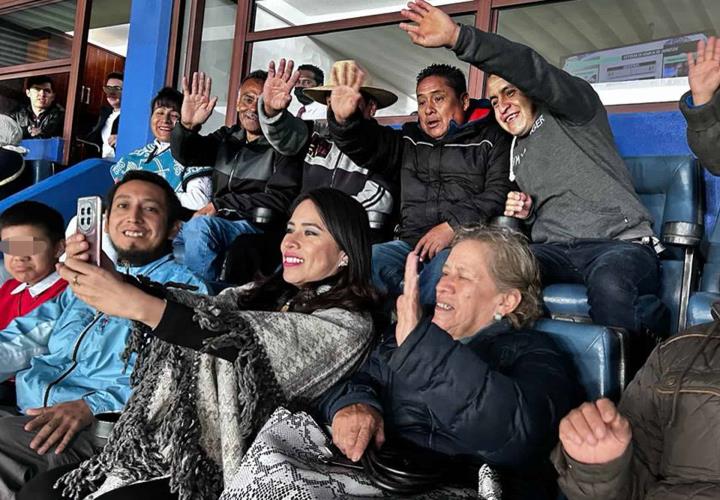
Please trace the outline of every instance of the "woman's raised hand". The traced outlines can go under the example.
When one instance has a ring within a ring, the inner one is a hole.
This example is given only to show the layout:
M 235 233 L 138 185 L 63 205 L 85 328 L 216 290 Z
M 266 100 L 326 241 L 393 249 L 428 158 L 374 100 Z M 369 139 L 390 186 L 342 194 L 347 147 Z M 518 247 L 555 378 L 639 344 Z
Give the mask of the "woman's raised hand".
M 397 322 L 395 332 L 397 344 L 399 347 L 416 327 L 420 320 L 422 313 L 419 298 L 419 280 L 417 268 L 419 259 L 418 255 L 414 252 L 410 252 L 406 260 L 403 294 L 397 300 L 396 306 L 397 310 Z

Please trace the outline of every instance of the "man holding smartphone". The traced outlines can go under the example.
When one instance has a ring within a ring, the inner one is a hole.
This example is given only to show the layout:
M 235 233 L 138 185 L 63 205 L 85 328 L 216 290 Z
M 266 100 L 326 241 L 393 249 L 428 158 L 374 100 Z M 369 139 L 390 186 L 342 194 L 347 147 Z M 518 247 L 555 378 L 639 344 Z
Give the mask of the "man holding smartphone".
M 16 377 L 17 410 L 0 406 L 0 499 L 10 496 L 35 474 L 65 464 L 81 461 L 94 454 L 93 437 L 89 429 L 98 413 L 121 412 L 130 395 L 130 375 L 135 357 L 130 358 L 127 369 L 122 355 L 133 324 L 128 320 L 104 315 L 85 304 L 68 288 L 58 299 L 45 303 L 27 315 L 11 322 L 0 334 L 0 380 Z M 204 283 L 187 269 L 172 260 L 171 241 L 179 225 L 180 204 L 174 192 L 164 179 L 150 172 L 131 171 L 111 189 L 108 198 L 106 230 L 118 254 L 117 270 L 135 276 L 142 275 L 153 281 L 183 283 L 198 288 L 202 294 L 207 291 Z M 74 235 L 69 241 L 84 241 L 84 235 Z M 77 276 L 71 282 L 75 287 L 83 285 Z

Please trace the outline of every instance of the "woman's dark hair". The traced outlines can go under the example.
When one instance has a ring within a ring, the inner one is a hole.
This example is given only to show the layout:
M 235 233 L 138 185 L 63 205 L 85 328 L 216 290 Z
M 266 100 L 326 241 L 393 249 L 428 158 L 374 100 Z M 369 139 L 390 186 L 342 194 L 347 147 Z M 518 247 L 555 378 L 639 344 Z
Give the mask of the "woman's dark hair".
M 294 297 L 291 303 L 291 310 L 305 312 L 336 307 L 354 311 L 371 311 L 377 302 L 377 293 L 370 282 L 371 268 L 371 254 L 370 231 L 367 213 L 360 203 L 349 195 L 335 189 L 325 187 L 312 190 L 300 195 L 293 203 L 291 213 L 303 201 L 310 200 L 318 211 L 328 230 L 341 250 L 345 252 L 348 258 L 348 265 L 340 268 L 336 274 L 310 287 L 305 288 L 298 293 L 296 288 L 282 280 L 282 270 L 275 273 L 252 290 L 243 302 L 243 306 L 256 309 L 274 309 Z M 316 289 L 322 285 L 330 285 L 328 290 L 318 294 Z
M 151 102 L 151 113 L 153 113 L 156 108 L 163 107 L 174 109 L 175 111 L 180 112 L 182 107 L 183 98 L 183 94 L 171 87 L 163 87 L 158 93 Z

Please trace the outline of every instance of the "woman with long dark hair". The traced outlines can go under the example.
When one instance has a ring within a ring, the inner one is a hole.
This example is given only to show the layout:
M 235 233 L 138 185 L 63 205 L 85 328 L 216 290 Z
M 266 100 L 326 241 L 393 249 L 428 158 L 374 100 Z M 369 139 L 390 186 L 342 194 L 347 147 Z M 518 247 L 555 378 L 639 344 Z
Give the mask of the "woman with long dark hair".
M 60 488 L 67 497 L 120 498 L 147 494 L 153 488 L 153 498 L 217 498 L 224 487 L 224 477 L 231 477 L 253 436 L 278 405 L 297 407 L 311 404 L 363 360 L 373 340 L 370 312 L 375 302 L 375 292 L 369 283 L 370 269 L 369 227 L 366 213 L 358 202 L 339 191 L 323 188 L 308 192 L 296 200 L 281 247 L 284 268 L 264 282 L 249 286 L 228 289 L 216 297 L 199 296 L 184 290 L 160 287 L 147 283 L 128 283 L 111 271 L 86 264 L 87 244 L 79 237 L 68 244 L 69 258 L 59 272 L 72 282 L 76 295 L 101 311 L 135 320 L 138 326 L 129 343 L 127 355 L 138 355 L 132 379 L 134 392 L 102 452 L 61 479 Z M 51 492 L 47 475 L 43 485 L 30 483 L 20 498 L 60 498 L 60 491 Z M 128 231 L 143 231 L 129 226 Z

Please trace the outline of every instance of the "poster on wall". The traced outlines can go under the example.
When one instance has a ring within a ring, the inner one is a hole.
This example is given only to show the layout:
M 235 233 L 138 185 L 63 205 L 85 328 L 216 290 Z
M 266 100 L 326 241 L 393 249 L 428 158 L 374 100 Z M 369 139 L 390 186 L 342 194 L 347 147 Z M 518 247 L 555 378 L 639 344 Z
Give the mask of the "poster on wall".
M 570 55 L 563 60 L 563 69 L 568 72 L 593 84 L 597 83 L 682 77 L 688 74 L 687 58 L 686 53 L 695 51 L 698 40 L 707 40 L 706 34 L 700 33 L 695 33 L 676 37 L 663 39 L 637 44 L 591 52 Z

